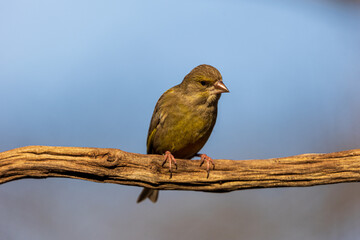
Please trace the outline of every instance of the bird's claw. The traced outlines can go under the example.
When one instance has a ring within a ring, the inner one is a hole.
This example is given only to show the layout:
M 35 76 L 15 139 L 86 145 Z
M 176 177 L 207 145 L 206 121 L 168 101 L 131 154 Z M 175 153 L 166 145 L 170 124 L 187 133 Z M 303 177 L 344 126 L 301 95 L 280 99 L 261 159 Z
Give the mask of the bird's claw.
M 177 169 L 177 165 L 176 161 L 174 157 L 171 153 L 170 151 L 166 151 L 164 155 L 164 160 L 162 164 L 162 168 L 168 160 L 169 164 L 169 168 L 170 176 L 170 180 L 172 177 L 172 162 L 175 166 L 176 171 Z
M 201 161 L 200 168 L 204 163 L 206 161 L 207 178 L 209 178 L 210 168 L 210 162 L 213 166 L 213 170 L 215 169 L 215 165 L 213 159 L 205 154 L 200 154 L 199 156 L 201 157 Z

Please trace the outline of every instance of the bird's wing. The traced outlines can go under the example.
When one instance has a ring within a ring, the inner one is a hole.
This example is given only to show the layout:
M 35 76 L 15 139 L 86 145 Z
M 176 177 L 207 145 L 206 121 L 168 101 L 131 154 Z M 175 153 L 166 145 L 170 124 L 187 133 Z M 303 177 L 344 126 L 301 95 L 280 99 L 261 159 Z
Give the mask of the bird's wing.
M 154 153 L 153 151 L 153 147 L 154 137 L 159 127 L 162 125 L 166 118 L 168 114 L 167 115 L 166 109 L 168 102 L 166 99 L 171 98 L 172 93 L 174 92 L 174 88 L 170 88 L 172 89 L 167 90 L 159 99 L 155 107 L 150 124 L 150 125 L 147 138 L 147 153 L 150 154 Z

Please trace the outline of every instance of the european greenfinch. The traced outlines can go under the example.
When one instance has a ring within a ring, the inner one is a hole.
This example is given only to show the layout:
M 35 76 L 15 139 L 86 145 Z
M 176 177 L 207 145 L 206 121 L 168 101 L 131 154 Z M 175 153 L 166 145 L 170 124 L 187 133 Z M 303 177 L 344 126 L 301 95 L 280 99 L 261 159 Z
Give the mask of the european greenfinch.
M 220 72 L 215 68 L 209 65 L 204 64 L 196 67 L 188 74 L 185 77 L 182 82 L 166 91 L 159 99 L 155 107 L 150 124 L 147 139 L 147 154 L 163 154 L 164 158 L 163 167 L 166 162 L 169 162 L 170 179 L 172 176 L 172 163 L 177 167 L 175 158 L 190 159 L 196 156 L 200 156 L 202 161 L 200 167 L 205 161 L 207 166 L 207 176 L 209 176 L 210 167 L 210 163 L 215 166 L 213 160 L 205 154 L 198 154 L 199 150 L 203 147 L 210 135 L 216 122 L 217 114 L 217 105 L 222 93 L 229 92 L 228 88 L 224 85 Z M 158 190 L 148 188 L 144 188 L 137 200 L 138 203 L 149 197 L 152 202 L 156 202 L 158 197 Z

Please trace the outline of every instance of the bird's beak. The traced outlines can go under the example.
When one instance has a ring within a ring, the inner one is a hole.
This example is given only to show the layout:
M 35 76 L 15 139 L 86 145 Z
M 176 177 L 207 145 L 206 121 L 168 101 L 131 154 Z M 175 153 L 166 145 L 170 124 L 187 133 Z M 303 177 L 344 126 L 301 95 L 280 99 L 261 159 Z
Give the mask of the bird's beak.
M 217 93 L 224 93 L 229 92 L 228 88 L 226 87 L 224 83 L 220 80 L 218 80 L 215 84 L 214 86 L 217 91 Z

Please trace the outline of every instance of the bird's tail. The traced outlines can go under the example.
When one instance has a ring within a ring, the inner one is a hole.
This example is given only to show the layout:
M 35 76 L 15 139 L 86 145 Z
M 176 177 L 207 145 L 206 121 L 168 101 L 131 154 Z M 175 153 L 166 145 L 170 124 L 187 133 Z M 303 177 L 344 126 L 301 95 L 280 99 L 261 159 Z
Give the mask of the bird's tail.
M 144 188 L 140 194 L 137 200 L 137 203 L 139 203 L 147 198 L 149 198 L 154 204 L 157 201 L 159 192 L 160 191 L 148 188 Z

